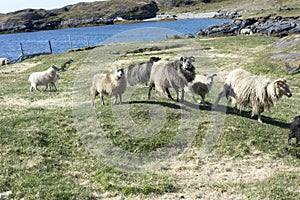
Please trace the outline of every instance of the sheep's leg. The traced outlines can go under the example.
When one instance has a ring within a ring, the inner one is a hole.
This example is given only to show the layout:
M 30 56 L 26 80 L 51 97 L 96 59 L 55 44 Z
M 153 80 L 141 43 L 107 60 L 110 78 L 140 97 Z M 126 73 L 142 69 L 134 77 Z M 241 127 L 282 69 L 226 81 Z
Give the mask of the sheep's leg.
M 54 89 L 54 91 L 57 91 L 57 88 L 54 82 L 51 82 L 52 85 Z
M 151 93 L 152 89 L 156 86 L 152 83 L 149 84 L 148 96 L 148 100 L 152 99 L 151 98 Z
M 227 91 L 226 87 L 224 87 L 223 91 L 219 93 L 219 94 L 212 108 L 216 108 L 216 107 L 218 104 L 221 98 L 226 96 L 227 95 Z
M 93 95 L 91 103 L 91 107 L 95 107 L 94 106 L 95 97 Z
M 258 113 L 258 122 L 261 123 L 262 123 L 261 117 L 261 113 Z
M 122 94 L 119 94 L 119 102 L 120 100 L 119 104 L 122 104 Z
M 34 90 L 41 92 L 40 88 L 39 90 L 37 86 L 33 87 L 36 89 Z
M 94 107 L 95 100 L 96 96 L 100 93 L 96 92 L 98 91 L 91 88 L 91 92 L 92 98 L 91 106 Z
M 204 99 L 205 99 L 205 96 L 204 95 L 200 95 L 201 97 L 201 102 L 205 107 L 206 105 L 206 103 Z
M 45 92 L 48 88 L 48 84 L 46 84 L 46 86 L 44 90 Z
M 167 94 L 169 99 L 174 100 L 170 93 L 169 89 L 167 88 L 165 88 L 165 90 Z M 177 95 L 177 102 L 178 100 L 178 93 Z M 178 92 L 177 90 L 176 93 Z
M 100 100 L 102 105 L 106 105 L 104 103 L 104 98 L 102 94 L 101 93 L 99 94 Z
M 114 95 L 114 98 L 113 105 L 117 104 L 118 95 Z
M 184 89 L 181 89 L 180 94 L 180 98 L 179 100 L 177 95 L 177 101 L 180 102 L 178 101 L 183 102 L 184 100 Z
M 95 103 L 94 105 L 96 95 L 93 91 L 92 95 L 92 99 L 91 106 L 94 107 Z
M 293 134 L 291 130 L 288 138 L 288 145 L 291 145 L 291 139 L 293 138 Z M 296 139 L 297 141 L 297 138 Z
M 194 95 L 192 95 L 192 99 L 193 99 L 195 103 L 199 103 L 198 102 Z

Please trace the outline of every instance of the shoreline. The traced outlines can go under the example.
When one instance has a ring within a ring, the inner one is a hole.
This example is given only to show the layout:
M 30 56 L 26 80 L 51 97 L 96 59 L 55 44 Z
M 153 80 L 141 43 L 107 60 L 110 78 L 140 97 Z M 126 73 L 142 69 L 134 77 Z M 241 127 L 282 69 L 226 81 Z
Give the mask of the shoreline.
M 214 18 L 216 16 L 217 12 L 198 13 L 196 13 L 188 12 L 186 13 L 173 14 L 171 13 L 165 13 L 156 15 L 156 17 L 143 20 L 144 22 L 155 21 L 170 20 L 174 20 L 191 19 L 209 18 Z

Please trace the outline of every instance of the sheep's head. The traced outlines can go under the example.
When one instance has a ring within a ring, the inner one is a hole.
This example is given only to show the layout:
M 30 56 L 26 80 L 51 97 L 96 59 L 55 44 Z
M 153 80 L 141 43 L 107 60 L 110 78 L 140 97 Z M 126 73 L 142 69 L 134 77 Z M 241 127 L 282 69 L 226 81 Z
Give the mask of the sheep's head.
M 124 75 L 124 69 L 123 68 L 120 68 L 116 69 L 115 73 L 118 79 L 122 78 Z
M 195 61 L 195 59 L 192 55 L 191 57 L 181 57 L 180 60 L 182 64 L 182 67 L 186 70 L 191 71 L 195 70 L 195 68 L 193 64 L 191 63 Z
M 162 59 L 159 57 L 150 57 L 149 61 L 152 62 L 156 62 Z
M 60 75 L 58 74 L 56 74 L 56 80 L 59 80 L 60 79 Z
M 58 67 L 55 65 L 53 65 L 50 67 L 56 71 L 58 71 Z
M 275 93 L 279 98 L 283 96 L 284 95 L 288 96 L 286 97 L 291 97 L 292 95 L 292 94 L 286 80 L 283 78 L 281 78 L 274 81 L 275 90 Z

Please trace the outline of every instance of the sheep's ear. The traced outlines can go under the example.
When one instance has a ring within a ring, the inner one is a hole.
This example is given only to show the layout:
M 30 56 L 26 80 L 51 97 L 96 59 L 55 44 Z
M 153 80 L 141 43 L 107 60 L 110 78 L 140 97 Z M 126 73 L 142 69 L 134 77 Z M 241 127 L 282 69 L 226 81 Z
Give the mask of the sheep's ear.
M 184 57 L 182 57 L 181 56 L 180 61 L 184 61 Z
M 286 80 L 282 78 L 278 79 L 277 78 L 274 82 L 275 85 L 279 85 L 286 84 Z
M 191 62 L 195 62 L 195 60 L 194 56 L 190 56 L 192 57 L 189 57 Z

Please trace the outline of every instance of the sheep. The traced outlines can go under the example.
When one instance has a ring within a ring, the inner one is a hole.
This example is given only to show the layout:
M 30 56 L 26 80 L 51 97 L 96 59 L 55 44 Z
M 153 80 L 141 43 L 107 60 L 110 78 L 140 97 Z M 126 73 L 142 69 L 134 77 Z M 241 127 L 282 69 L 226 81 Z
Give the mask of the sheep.
M 236 111 L 237 105 L 244 107 L 250 104 L 252 108 L 252 112 L 251 116 L 252 118 L 256 112 L 258 115 L 258 122 L 262 123 L 261 116 L 265 109 L 270 109 L 284 94 L 288 97 L 292 97 L 292 94 L 287 83 L 285 79 L 281 78 L 273 81 L 272 80 L 254 75 L 242 69 L 235 69 L 229 73 L 225 81 L 224 88 L 222 92 L 218 96 L 214 104 L 213 108 L 215 108 L 221 98 L 225 96 L 230 100 L 234 108 Z
M 201 103 L 204 105 L 206 105 L 205 98 L 206 94 L 208 94 L 212 87 L 215 75 L 216 77 L 217 75 L 215 74 L 213 74 L 211 75 L 207 77 L 207 76 L 196 75 L 196 76 L 193 82 L 188 83 L 188 86 L 184 89 L 193 99 L 197 104 L 197 101 L 195 97 L 196 94 L 201 96 Z
M 6 65 L 9 64 L 9 60 L 6 58 L 0 58 L 0 66 Z
M 184 87 L 190 82 L 194 80 L 195 76 L 195 66 L 191 63 L 195 61 L 194 57 L 181 57 L 180 59 L 176 59 L 168 62 L 164 61 L 159 61 L 154 63 L 151 71 L 149 88 L 148 95 L 148 99 L 151 99 L 151 90 L 155 87 L 158 91 L 163 93 L 166 92 L 168 96 L 172 101 L 173 99 L 170 93 L 169 88 L 174 88 L 177 96 L 177 102 L 184 100 Z M 179 92 L 181 92 L 181 98 L 179 98 Z
M 122 104 L 122 94 L 125 92 L 127 85 L 123 67 L 118 69 L 116 69 L 114 74 L 95 74 L 92 80 L 92 85 L 90 89 L 90 90 L 92 97 L 92 101 L 91 106 L 94 107 L 95 97 L 99 94 L 102 106 L 103 104 L 104 106 L 104 95 L 114 96 L 114 99 L 113 104 L 117 104 L 117 99 L 119 96 L 119 103 Z
M 53 65 L 51 67 L 44 71 L 38 72 L 34 72 L 31 74 L 30 75 L 28 81 L 31 83 L 30 92 L 33 92 L 33 89 L 37 90 L 35 91 L 40 91 L 37 86 L 41 85 L 45 85 L 46 87 L 44 91 L 46 91 L 48 87 L 48 83 L 49 85 L 51 83 L 56 89 L 55 82 L 57 80 L 57 76 L 56 76 L 58 68 L 57 66 Z
M 57 90 L 55 83 L 56 81 L 60 79 L 60 75 L 58 74 L 56 74 L 55 79 L 54 77 L 53 82 L 50 82 L 49 84 L 50 88 L 49 86 L 50 91 L 58 91 Z M 53 89 L 54 87 L 54 90 Z
M 291 145 L 291 139 L 295 137 L 296 139 L 296 143 L 297 145 L 300 140 L 300 115 L 295 117 L 294 117 L 293 121 L 290 126 L 290 132 L 288 140 L 288 144 Z
M 126 78 L 129 85 L 132 86 L 139 84 L 148 84 L 150 77 L 151 70 L 153 63 L 158 61 L 162 58 L 156 57 L 150 57 L 149 61 L 137 64 L 133 64 L 128 67 L 126 74 Z
M 244 28 L 240 30 L 240 34 L 243 35 L 252 35 L 253 33 L 251 29 L 249 28 Z

